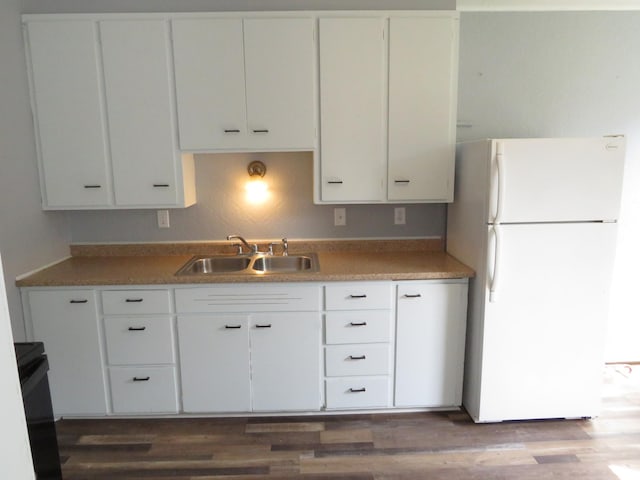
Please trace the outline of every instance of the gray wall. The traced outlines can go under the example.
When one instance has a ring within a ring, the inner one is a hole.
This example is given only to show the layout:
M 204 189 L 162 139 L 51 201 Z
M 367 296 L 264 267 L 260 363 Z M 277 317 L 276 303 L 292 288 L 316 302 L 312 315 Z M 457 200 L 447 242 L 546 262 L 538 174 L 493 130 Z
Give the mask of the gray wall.
M 44 213 L 41 209 L 36 164 L 36 155 L 29 101 L 20 18 L 20 5 L 18 0 L 1 0 L 0 5 L 0 101 L 0 250 L 2 254 L 9 306 L 14 336 L 18 340 L 24 339 L 24 331 L 19 293 L 15 286 L 15 276 L 62 257 L 68 254 L 69 230 L 64 213 Z
M 471 128 L 458 129 L 459 140 L 488 137 L 583 136 L 609 134 L 624 134 L 627 138 L 627 155 L 616 267 L 614 277 L 607 357 L 609 361 L 640 360 L 640 313 L 637 301 L 637 275 L 640 264 L 640 110 L 640 12 L 484 13 L 463 13 L 461 20 L 459 122 L 471 124 Z M 553 245 L 541 245 L 540 248 L 553 248 Z

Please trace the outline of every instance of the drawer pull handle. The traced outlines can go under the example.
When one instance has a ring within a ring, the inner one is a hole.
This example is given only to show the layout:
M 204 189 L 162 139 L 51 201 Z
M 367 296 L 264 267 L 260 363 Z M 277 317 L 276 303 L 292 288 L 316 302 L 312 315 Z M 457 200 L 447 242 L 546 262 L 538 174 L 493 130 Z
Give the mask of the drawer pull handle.
M 241 325 L 225 325 L 225 329 L 241 329 Z
M 143 298 L 128 298 L 124 301 L 127 303 L 139 303 L 143 302 Z
M 167 188 L 171 186 L 168 184 L 153 184 L 153 187 L 156 188 Z
M 101 188 L 101 185 L 95 184 L 92 184 L 88 185 L 84 185 L 84 188 L 87 189 L 97 189 Z
M 240 133 L 240 130 L 238 129 L 226 129 L 225 128 L 224 133 Z
M 72 304 L 83 304 L 88 303 L 88 301 L 87 299 L 77 300 L 72 299 L 69 303 Z
M 366 359 L 366 355 L 355 356 L 351 355 L 349 357 L 350 360 L 364 360 Z
M 343 181 L 341 180 L 331 180 L 326 182 L 329 184 L 343 184 Z
M 144 326 L 142 327 L 128 327 L 128 330 L 131 331 L 142 331 L 146 330 L 146 327 Z
M 405 293 L 404 298 L 421 298 L 421 294 L 406 294 Z
M 253 133 L 269 133 L 269 130 L 267 129 L 252 129 Z
M 394 183 L 399 184 L 406 184 L 410 183 L 410 180 L 394 180 Z
M 150 380 L 150 377 L 148 376 L 146 377 L 133 377 L 133 381 L 136 382 L 145 382 Z
M 256 324 L 255 327 L 258 328 L 270 328 L 273 326 L 270 324 Z
M 367 322 L 350 322 L 349 326 L 359 327 L 368 325 L 367 324 Z
M 357 295 L 351 294 L 349 297 L 353 299 L 358 299 L 367 298 L 367 295 L 365 294 L 355 294 Z
M 350 394 L 351 393 L 362 393 L 366 392 L 366 388 L 364 387 L 356 389 L 352 388 L 349 389 Z

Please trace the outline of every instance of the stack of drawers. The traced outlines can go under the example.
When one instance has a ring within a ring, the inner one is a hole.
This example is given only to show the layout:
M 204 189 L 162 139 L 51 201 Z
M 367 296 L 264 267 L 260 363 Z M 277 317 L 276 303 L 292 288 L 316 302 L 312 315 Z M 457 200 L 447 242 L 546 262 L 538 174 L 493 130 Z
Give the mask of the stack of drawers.
M 111 396 L 113 413 L 178 413 L 178 408 L 174 343 L 174 331 L 171 296 L 169 290 L 130 290 L 126 291 L 102 291 L 102 305 Z
M 392 339 L 393 316 L 392 284 L 385 282 L 367 282 L 363 283 L 334 284 L 325 286 L 325 306 L 326 310 L 325 333 L 325 363 L 326 409 L 363 408 L 373 408 L 390 407 L 392 403 L 393 344 Z

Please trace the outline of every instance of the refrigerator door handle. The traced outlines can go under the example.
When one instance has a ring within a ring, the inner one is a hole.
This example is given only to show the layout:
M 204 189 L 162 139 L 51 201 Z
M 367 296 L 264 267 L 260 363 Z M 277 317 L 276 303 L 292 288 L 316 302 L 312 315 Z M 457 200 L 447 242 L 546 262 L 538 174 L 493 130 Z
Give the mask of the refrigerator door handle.
M 497 224 L 501 223 L 504 201 L 504 195 L 506 184 L 506 176 L 503 152 L 503 144 L 500 142 L 496 142 L 496 153 L 497 193 L 494 197 L 496 200 L 495 214 L 493 223 Z
M 499 281 L 500 252 L 501 238 L 500 225 L 494 225 L 490 228 L 494 238 L 493 246 L 494 244 L 493 255 L 493 267 L 489 281 L 489 301 L 493 303 L 497 301 L 497 297 Z

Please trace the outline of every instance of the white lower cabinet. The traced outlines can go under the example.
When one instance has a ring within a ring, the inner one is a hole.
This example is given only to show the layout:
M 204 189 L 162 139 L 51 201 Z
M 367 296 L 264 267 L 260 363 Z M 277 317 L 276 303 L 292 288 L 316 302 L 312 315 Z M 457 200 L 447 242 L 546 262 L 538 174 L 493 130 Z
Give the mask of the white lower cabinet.
M 451 407 L 461 405 L 467 302 L 467 293 L 468 281 L 464 280 L 438 280 L 419 282 L 399 282 L 397 289 L 397 308 L 395 386 L 395 407 Z
M 43 342 L 50 368 L 48 373 L 53 407 L 55 416 L 70 415 L 105 415 L 107 411 L 103 362 L 100 345 L 99 324 L 96 290 L 43 289 L 30 291 L 24 297 L 29 313 L 33 330 L 33 340 Z
M 183 408 L 185 412 L 318 411 L 321 407 L 321 341 L 322 323 L 320 311 L 320 286 L 283 285 L 221 286 L 176 290 Z
M 50 364 L 49 378 L 55 415 L 83 416 L 200 413 L 302 412 L 369 409 L 456 407 L 461 404 L 468 280 L 464 279 L 448 280 L 310 283 L 228 284 L 164 288 L 146 287 L 98 287 L 94 289 L 32 288 L 22 290 L 26 316 L 30 320 L 33 340 L 43 341 Z
M 111 397 L 111 412 L 118 414 L 136 414 L 179 413 L 178 392 L 176 375 L 174 323 L 170 298 L 171 293 L 169 289 L 146 290 L 106 290 L 101 293 L 107 365 Z

